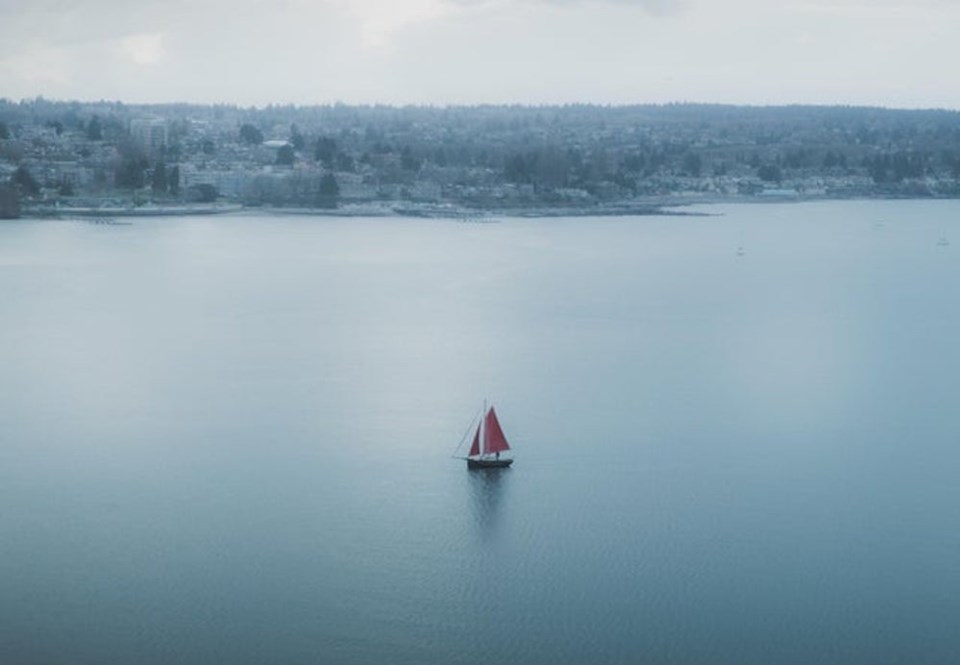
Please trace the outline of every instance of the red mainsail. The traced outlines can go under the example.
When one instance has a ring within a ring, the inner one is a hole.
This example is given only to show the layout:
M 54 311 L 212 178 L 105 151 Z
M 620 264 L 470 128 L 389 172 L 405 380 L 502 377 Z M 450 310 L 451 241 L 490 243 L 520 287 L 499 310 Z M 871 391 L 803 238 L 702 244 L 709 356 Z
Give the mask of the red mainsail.
M 497 453 L 511 449 L 499 423 L 493 407 L 491 407 L 487 413 L 484 420 L 483 435 L 483 453 L 487 454 Z M 477 442 L 475 437 L 474 442 L 475 447 Z M 473 453 L 473 446 L 471 449 L 471 456 Z
M 475 456 L 480 454 L 480 435 L 481 425 L 479 423 L 475 434 L 469 451 L 468 456 Z

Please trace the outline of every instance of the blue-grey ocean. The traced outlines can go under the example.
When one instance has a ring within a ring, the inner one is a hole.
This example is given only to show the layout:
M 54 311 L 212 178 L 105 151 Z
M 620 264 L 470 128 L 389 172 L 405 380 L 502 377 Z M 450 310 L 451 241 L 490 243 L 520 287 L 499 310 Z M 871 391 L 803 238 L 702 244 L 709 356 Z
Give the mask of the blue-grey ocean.
M 7 665 L 381 664 L 951 665 L 960 655 L 960 201 L 858 201 L 701 207 L 712 215 L 459 221 L 259 215 L 139 219 L 124 225 L 24 219 L 0 224 L 0 663 Z M 495 405 L 517 461 L 503 472 L 471 472 L 451 455 L 486 398 Z

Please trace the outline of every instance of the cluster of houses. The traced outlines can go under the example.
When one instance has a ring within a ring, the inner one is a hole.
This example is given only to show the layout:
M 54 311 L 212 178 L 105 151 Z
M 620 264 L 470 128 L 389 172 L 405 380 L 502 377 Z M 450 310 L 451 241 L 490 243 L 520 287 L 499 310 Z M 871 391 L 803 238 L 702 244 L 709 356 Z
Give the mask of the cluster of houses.
M 730 131 L 731 122 L 710 121 L 710 109 L 691 121 L 689 109 L 680 107 L 680 120 L 670 121 L 669 110 L 605 111 L 601 108 L 558 108 L 394 109 L 374 107 L 308 110 L 293 108 L 246 110 L 233 107 L 140 107 L 44 104 L 43 112 L 0 100 L 0 183 L 16 189 L 24 205 L 103 206 L 214 200 L 249 205 L 300 206 L 361 204 L 370 202 L 503 208 L 558 205 L 585 207 L 611 202 L 740 196 L 784 198 L 831 196 L 868 196 L 884 189 L 872 164 L 878 164 L 882 141 L 862 141 L 847 127 L 832 146 L 821 135 L 809 140 L 798 128 L 773 141 L 764 126 Z M 930 156 L 914 160 L 921 168 L 894 183 L 902 191 L 919 195 L 957 195 L 957 174 Z

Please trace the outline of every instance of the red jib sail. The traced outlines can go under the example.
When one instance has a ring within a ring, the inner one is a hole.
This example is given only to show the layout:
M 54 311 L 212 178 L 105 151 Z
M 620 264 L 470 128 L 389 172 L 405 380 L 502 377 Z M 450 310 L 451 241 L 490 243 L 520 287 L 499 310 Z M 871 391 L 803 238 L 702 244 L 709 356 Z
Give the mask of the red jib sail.
M 485 417 L 483 432 L 483 450 L 484 454 L 498 453 L 510 449 L 510 447 L 499 423 L 493 407 L 491 407 Z
M 481 424 L 478 423 L 478 426 L 475 434 L 469 451 L 468 456 L 476 456 L 480 454 L 480 436 Z

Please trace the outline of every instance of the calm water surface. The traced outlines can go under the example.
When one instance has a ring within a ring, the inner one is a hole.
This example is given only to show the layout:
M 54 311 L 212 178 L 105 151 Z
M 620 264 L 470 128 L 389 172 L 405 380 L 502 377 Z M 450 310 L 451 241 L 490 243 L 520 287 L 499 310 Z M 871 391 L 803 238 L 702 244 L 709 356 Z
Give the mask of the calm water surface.
M 960 409 L 960 202 L 834 202 L 711 207 L 720 217 L 518 220 L 475 225 L 446 221 L 248 216 L 138 220 L 128 227 L 31 220 L 0 224 L 0 662 L 40 664 L 374 663 L 949 664 L 960 654 Z M 471 473 L 449 456 L 485 397 L 494 400 L 518 462 L 505 473 Z M 941 233 L 957 243 L 937 247 Z

